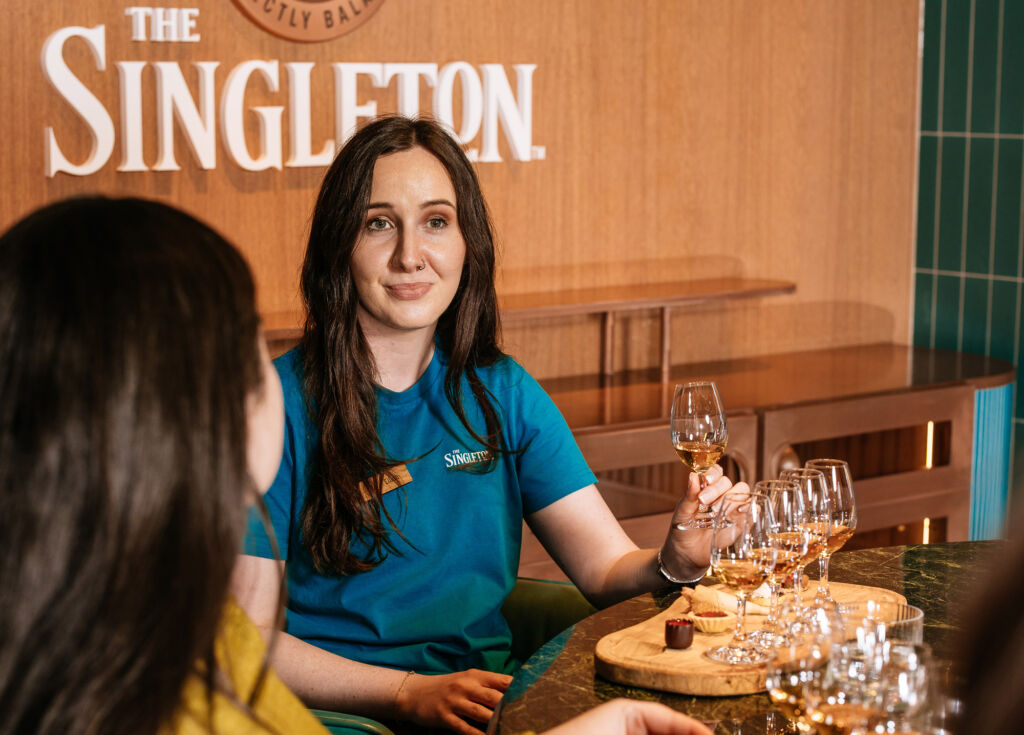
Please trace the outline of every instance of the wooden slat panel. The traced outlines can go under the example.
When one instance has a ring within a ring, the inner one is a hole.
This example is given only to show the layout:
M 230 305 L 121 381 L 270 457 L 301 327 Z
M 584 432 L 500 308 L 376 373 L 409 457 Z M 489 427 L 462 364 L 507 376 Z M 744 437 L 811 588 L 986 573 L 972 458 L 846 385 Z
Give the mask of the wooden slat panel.
M 950 467 L 969 467 L 971 460 L 971 439 L 973 432 L 973 412 L 974 390 L 969 384 L 944 388 L 880 396 L 871 396 L 850 400 L 825 402 L 766 411 L 762 431 L 762 449 L 767 472 L 773 471 L 772 461 L 787 444 L 831 437 L 845 436 L 887 429 L 923 424 L 930 420 L 954 422 Z
M 218 103 L 230 70 L 248 59 L 279 60 L 278 91 L 255 78 L 246 92 L 247 106 L 288 107 L 287 62 L 312 62 L 312 148 L 335 135 L 333 62 L 501 63 L 510 75 L 512 64 L 533 64 L 532 144 L 544 149 L 544 160 L 512 161 L 503 133 L 497 134 L 503 162 L 477 164 L 501 245 L 499 292 L 504 300 L 604 287 L 627 289 L 638 296 L 662 283 L 748 277 L 795 282 L 799 292 L 782 298 L 679 310 L 672 318 L 673 363 L 739 358 L 772 352 L 908 339 L 915 180 L 919 3 L 915 0 L 775 0 L 637 0 L 522 0 L 511 2 L 381 0 L 380 10 L 356 32 L 325 44 L 284 41 L 257 28 L 229 0 L 197 0 L 199 43 L 133 42 L 124 3 L 113 0 L 62 2 L 8 0 L 0 40 L 5 53 L 0 146 L 0 230 L 43 202 L 91 191 L 140 195 L 172 202 L 206 219 L 240 245 L 255 270 L 262 313 L 299 312 L 298 275 L 309 217 L 323 168 L 242 171 L 217 141 L 217 168 L 201 170 L 179 130 L 174 148 L 181 171 L 117 173 L 124 149 L 119 136 L 109 163 L 95 176 L 44 178 L 44 129 L 51 126 L 67 157 L 81 162 L 93 145 L 90 131 L 41 74 L 40 53 L 46 36 L 63 26 L 106 26 L 105 70 L 100 70 L 82 42 L 67 44 L 67 64 L 107 109 L 120 136 L 119 61 L 147 61 L 142 77 L 143 157 L 150 167 L 157 157 L 154 61 L 175 62 L 196 95 L 195 61 L 219 61 L 214 90 Z M 508 328 L 505 344 L 540 378 L 590 373 L 600 362 L 600 324 L 583 317 Z M 617 328 L 614 362 L 619 368 L 654 367 L 660 362 L 660 314 L 639 312 Z M 380 90 L 362 79 L 357 100 L 389 113 L 397 108 L 397 81 Z M 255 154 L 259 137 L 254 113 L 246 121 L 249 147 Z M 433 88 L 420 81 L 421 110 L 430 112 Z M 287 159 L 291 124 L 285 109 L 281 134 Z
M 950 461 L 949 466 L 856 481 L 855 486 L 859 512 L 858 526 L 867 530 L 919 520 L 928 516 L 947 517 L 948 540 L 967 540 L 970 509 L 970 472 L 972 457 L 974 390 L 970 384 L 898 394 L 816 404 L 769 411 L 764 414 L 761 440 L 764 475 L 773 476 L 777 470 L 775 459 L 792 443 L 923 424 L 929 421 L 951 421 Z
M 885 528 L 916 522 L 925 517 L 947 519 L 946 532 L 948 541 L 967 541 L 969 534 L 970 497 L 970 469 L 939 468 L 924 472 L 905 473 L 855 482 L 855 491 L 858 503 L 858 531 Z
M 679 460 L 669 440 L 668 416 L 663 420 L 652 425 L 577 431 L 573 433 L 591 469 L 597 472 L 612 469 L 675 462 Z M 730 414 L 728 418 L 730 433 L 728 453 L 741 467 L 746 478 L 752 476 L 755 470 L 757 453 L 757 417 L 751 414 Z

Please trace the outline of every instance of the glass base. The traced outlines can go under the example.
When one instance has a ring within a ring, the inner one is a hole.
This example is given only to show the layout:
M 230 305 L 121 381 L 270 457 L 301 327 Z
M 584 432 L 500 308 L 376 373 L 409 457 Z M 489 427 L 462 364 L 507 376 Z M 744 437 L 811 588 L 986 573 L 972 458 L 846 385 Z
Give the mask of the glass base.
M 815 595 L 810 604 L 811 606 L 834 605 L 838 604 L 831 595 L 829 586 L 826 584 L 824 585 L 819 585 Z
M 752 665 L 764 663 L 774 658 L 774 653 L 755 646 L 736 645 L 730 644 L 706 650 L 704 654 L 709 660 L 732 665 Z
M 780 628 L 774 630 L 760 629 L 748 633 L 746 637 L 755 645 L 766 650 L 788 646 L 792 641 L 792 637 Z

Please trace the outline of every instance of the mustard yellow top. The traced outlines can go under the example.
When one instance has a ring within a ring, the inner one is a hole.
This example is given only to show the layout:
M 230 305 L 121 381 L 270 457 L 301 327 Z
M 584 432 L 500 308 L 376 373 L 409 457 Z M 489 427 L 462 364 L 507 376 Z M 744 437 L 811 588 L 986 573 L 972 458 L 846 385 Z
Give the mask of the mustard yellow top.
M 252 706 L 252 710 L 265 727 L 225 696 L 216 692 L 213 697 L 213 732 L 217 735 L 246 735 L 272 732 L 290 735 L 327 735 L 327 731 L 294 694 L 290 692 L 272 670 L 268 670 L 259 696 Z M 222 671 L 227 675 L 240 702 L 247 702 L 266 654 L 266 646 L 257 628 L 233 599 L 228 599 L 215 648 L 215 654 Z M 199 676 L 192 676 L 184 685 L 180 715 L 172 725 L 163 729 L 162 735 L 210 735 L 207 686 Z

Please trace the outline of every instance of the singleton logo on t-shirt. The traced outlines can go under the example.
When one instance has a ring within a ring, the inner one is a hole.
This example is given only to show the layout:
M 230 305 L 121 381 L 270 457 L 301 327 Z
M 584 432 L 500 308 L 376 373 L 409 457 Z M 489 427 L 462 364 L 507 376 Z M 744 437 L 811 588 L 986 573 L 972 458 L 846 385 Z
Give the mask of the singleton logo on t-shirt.
M 485 462 L 490 459 L 490 450 L 486 450 L 474 452 L 467 452 L 461 449 L 457 448 L 443 455 L 446 467 L 449 469 L 460 469 L 469 466 Z

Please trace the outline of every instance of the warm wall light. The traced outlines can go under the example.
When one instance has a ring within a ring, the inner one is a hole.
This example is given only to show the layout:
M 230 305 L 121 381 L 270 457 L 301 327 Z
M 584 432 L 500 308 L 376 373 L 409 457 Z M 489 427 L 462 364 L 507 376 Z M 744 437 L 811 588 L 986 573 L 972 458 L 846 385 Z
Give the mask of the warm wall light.
M 924 544 L 929 544 L 930 534 L 930 519 L 926 517 L 923 519 L 922 542 Z
M 932 469 L 933 465 L 934 426 L 934 421 L 928 421 L 927 425 L 926 446 L 925 469 Z

